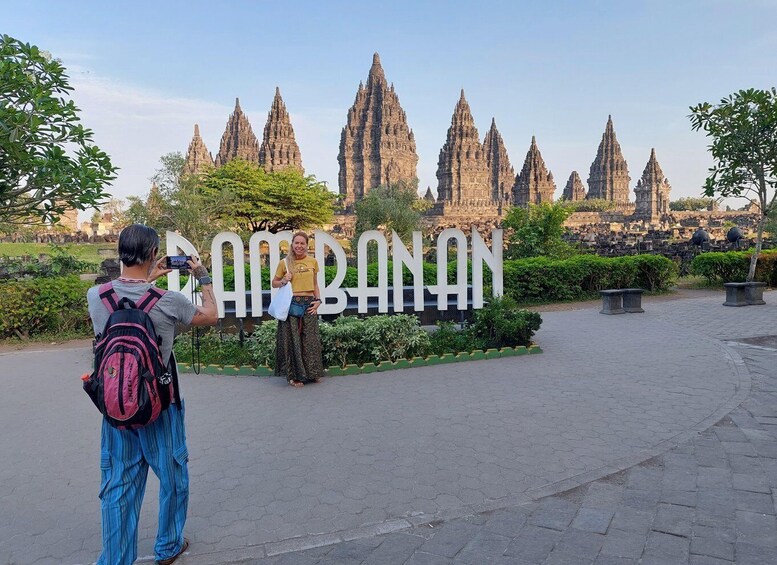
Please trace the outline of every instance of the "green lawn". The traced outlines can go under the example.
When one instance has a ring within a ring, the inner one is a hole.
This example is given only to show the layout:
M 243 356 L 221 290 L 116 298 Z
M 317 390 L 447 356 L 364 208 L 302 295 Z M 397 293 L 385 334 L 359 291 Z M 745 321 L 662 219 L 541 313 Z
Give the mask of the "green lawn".
M 73 243 L 59 246 L 63 250 L 81 260 L 97 264 L 101 262 L 104 258 L 98 255 L 98 250 L 103 249 L 116 250 L 116 243 L 100 243 L 96 244 L 82 243 Z M 52 248 L 49 244 L 39 243 L 0 243 L 0 256 L 4 256 L 17 257 L 27 255 L 35 257 L 42 253 L 47 254 L 51 253 Z

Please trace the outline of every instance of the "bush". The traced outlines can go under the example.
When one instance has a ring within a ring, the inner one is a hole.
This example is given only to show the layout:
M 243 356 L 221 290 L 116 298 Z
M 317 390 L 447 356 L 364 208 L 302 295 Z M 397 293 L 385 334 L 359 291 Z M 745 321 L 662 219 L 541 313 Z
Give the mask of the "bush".
M 249 351 L 253 359 L 255 365 L 263 365 L 271 367 L 275 367 L 276 339 L 278 321 L 276 320 L 268 320 L 256 326 L 252 335 L 247 342 Z
M 420 326 L 420 322 L 414 315 L 396 314 L 389 316 L 374 316 L 365 318 L 363 338 L 366 348 L 374 362 L 379 362 L 385 360 L 395 361 L 402 358 L 427 355 L 430 345 L 428 333 Z
M 712 252 L 702 253 L 693 258 L 690 269 L 692 274 L 706 277 L 710 283 L 744 282 L 747 277 L 751 255 L 751 251 Z M 777 285 L 777 250 L 764 250 L 759 256 L 756 268 L 755 280 L 765 282 L 771 287 Z
M 0 310 L 3 314 L 0 318 L 0 337 L 5 338 L 13 336 L 24 338 L 44 333 L 67 333 L 71 332 L 87 335 L 92 335 L 92 328 L 88 313 L 86 292 L 92 283 L 80 280 L 76 275 L 65 277 L 54 277 L 3 283 L 0 287 Z
M 359 364 L 426 355 L 430 350 L 429 337 L 415 316 L 398 314 L 373 316 L 365 319 L 341 316 L 331 323 L 321 321 L 319 325 L 321 336 L 324 361 L 326 366 L 336 365 Z M 256 364 L 275 367 L 275 354 L 277 322 L 273 320 L 261 324 L 251 337 L 249 347 Z
M 47 250 L 49 257 L 42 259 L 28 257 L 14 257 L 0 256 L 0 267 L 4 268 L 7 277 L 13 279 L 21 279 L 33 277 L 59 277 L 73 274 L 90 273 L 98 272 L 99 265 L 82 260 L 67 252 L 63 247 L 52 245 Z
M 656 255 L 644 255 L 607 258 L 591 255 L 579 255 L 569 259 L 555 260 L 542 257 L 504 261 L 504 293 L 520 303 L 532 303 L 579 300 L 594 298 L 598 296 L 598 291 L 603 289 L 637 287 L 652 291 L 665 291 L 673 282 L 677 273 L 677 266 L 670 259 Z
M 564 207 L 570 209 L 574 212 L 603 212 L 615 210 L 617 205 L 615 201 L 603 199 L 583 199 L 585 200 L 573 201 L 568 201 L 564 200 L 559 203 Z
M 241 344 L 237 335 L 226 334 L 222 337 L 216 331 L 210 331 L 199 337 L 200 342 L 199 361 L 204 365 L 212 364 L 219 365 L 247 365 L 253 363 L 253 356 L 248 347 Z M 188 332 L 177 336 L 174 345 L 174 353 L 178 362 L 188 362 L 197 361 L 197 355 L 193 356 L 192 335 Z
M 369 355 L 364 340 L 364 320 L 351 316 L 340 316 L 331 323 L 320 323 L 320 328 L 324 361 L 326 366 L 336 365 L 343 367 L 350 363 L 363 363 L 369 361 Z
M 446 353 L 454 353 L 467 350 L 485 349 L 483 341 L 476 341 L 472 335 L 465 328 L 461 330 L 457 330 L 454 322 L 448 321 L 437 322 L 437 330 L 430 334 L 430 353 L 437 355 L 442 355 Z
M 507 296 L 493 299 L 485 308 L 474 311 L 468 333 L 473 336 L 475 343 L 482 343 L 484 348 L 496 348 L 520 346 L 528 346 L 531 342 L 531 338 L 539 328 L 542 321 L 539 313 L 519 309 L 516 302 L 511 298 Z

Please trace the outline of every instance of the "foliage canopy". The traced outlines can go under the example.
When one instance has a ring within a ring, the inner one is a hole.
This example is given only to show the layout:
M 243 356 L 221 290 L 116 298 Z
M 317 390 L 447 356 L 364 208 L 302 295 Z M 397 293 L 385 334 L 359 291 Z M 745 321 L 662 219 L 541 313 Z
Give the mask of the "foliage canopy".
M 700 197 L 685 197 L 669 202 L 669 209 L 672 211 L 704 211 L 709 209 L 715 200 L 712 198 Z
M 376 187 L 370 190 L 361 200 L 357 201 L 354 207 L 357 218 L 356 225 L 356 238 L 365 231 L 381 228 L 388 231 L 397 233 L 401 239 L 405 240 L 415 231 L 421 228 L 421 213 L 427 202 L 417 194 L 416 183 L 408 183 L 402 181 Z
M 333 216 L 333 207 L 336 196 L 328 190 L 325 183 L 317 181 L 313 175 L 306 176 L 296 169 L 291 167 L 269 173 L 257 165 L 240 159 L 236 159 L 219 168 L 211 171 L 200 179 L 204 194 L 218 204 L 216 214 L 221 220 L 235 224 L 240 229 L 250 233 L 266 230 L 275 233 L 279 231 L 301 229 L 321 225 L 330 221 Z
M 509 258 L 524 258 L 545 256 L 551 258 L 562 258 L 572 254 L 572 249 L 561 237 L 565 233 L 564 222 L 572 214 L 573 210 L 561 203 L 542 203 L 536 205 L 530 204 L 528 208 L 518 207 L 511 207 L 503 221 L 503 227 L 509 230 L 507 254 Z
M 115 177 L 116 170 L 107 155 L 92 143 L 93 133 L 80 123 L 79 110 L 68 96 L 72 90 L 63 65 L 40 48 L 0 34 L 0 223 L 16 224 L 56 222 L 69 207 L 83 210 L 97 205 L 108 196 L 104 189 Z
M 692 129 L 704 131 L 711 140 L 709 148 L 714 161 L 704 185 L 704 194 L 709 197 L 746 197 L 754 201 L 760 215 L 755 246 L 747 277 L 748 282 L 754 279 L 758 256 L 760 252 L 765 221 L 775 207 L 777 180 L 777 89 L 766 90 L 748 89 L 739 91 L 724 98 L 716 105 L 704 102 L 690 108 Z

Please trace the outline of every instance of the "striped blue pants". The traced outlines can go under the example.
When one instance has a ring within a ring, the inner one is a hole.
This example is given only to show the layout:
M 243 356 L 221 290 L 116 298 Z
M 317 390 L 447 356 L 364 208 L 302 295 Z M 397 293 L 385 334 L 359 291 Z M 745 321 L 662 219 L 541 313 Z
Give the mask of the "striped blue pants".
M 99 497 L 101 501 L 103 550 L 97 565 L 130 565 L 137 557 L 137 533 L 139 516 L 150 466 L 160 481 L 158 531 L 155 546 L 155 558 L 159 560 L 171 557 L 181 550 L 189 496 L 187 463 L 188 459 L 184 423 L 184 403 L 179 407 L 173 403 L 149 426 L 135 430 L 118 430 L 103 420 L 101 446 L 101 483 Z

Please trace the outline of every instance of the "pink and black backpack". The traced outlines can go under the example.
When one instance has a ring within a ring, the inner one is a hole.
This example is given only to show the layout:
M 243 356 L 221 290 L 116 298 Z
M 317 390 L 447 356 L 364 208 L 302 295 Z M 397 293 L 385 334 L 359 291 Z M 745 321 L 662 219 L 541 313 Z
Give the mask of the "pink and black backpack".
M 126 297 L 119 299 L 110 282 L 99 287 L 99 296 L 110 313 L 103 332 L 97 335 L 95 342 L 95 371 L 84 382 L 84 389 L 108 422 L 114 427 L 126 429 L 140 428 L 152 423 L 174 398 L 178 401 L 175 367 L 168 367 L 161 355 L 160 349 L 161 339 L 157 335 L 149 313 L 166 291 L 152 287 L 135 303 Z

